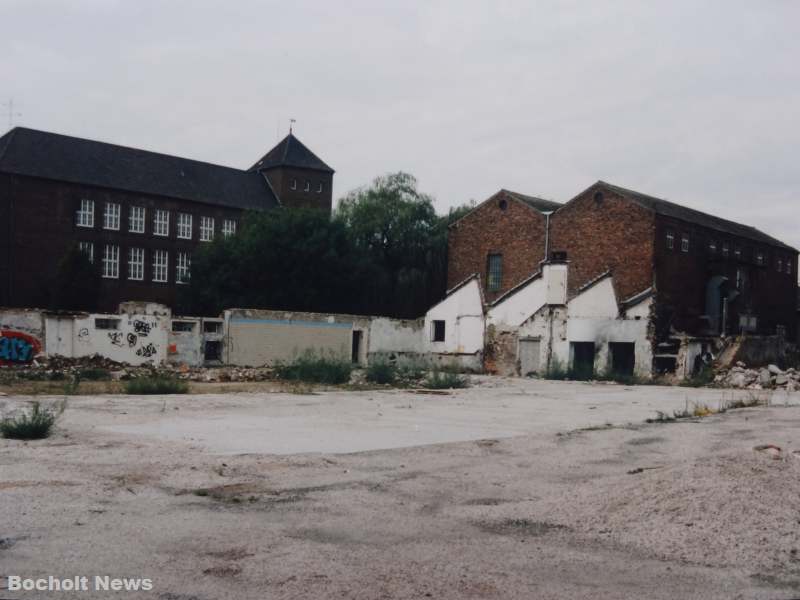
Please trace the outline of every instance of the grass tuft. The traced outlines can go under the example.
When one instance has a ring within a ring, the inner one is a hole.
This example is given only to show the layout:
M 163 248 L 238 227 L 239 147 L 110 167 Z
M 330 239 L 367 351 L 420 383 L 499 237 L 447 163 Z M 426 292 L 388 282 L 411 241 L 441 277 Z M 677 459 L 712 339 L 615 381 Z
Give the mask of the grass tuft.
M 398 370 L 396 366 L 386 361 L 379 360 L 370 363 L 367 368 L 366 373 L 366 379 L 372 383 L 383 384 L 392 384 L 397 380 L 398 374 Z
M 341 384 L 349 382 L 353 366 L 351 362 L 332 353 L 327 355 L 308 350 L 289 364 L 277 364 L 276 369 L 277 374 L 281 379 L 328 384 Z
M 126 394 L 145 395 L 170 394 L 183 394 L 188 392 L 189 386 L 187 382 L 172 377 L 162 376 L 155 376 L 151 377 L 144 377 L 132 379 L 124 382 L 124 390 Z
M 37 400 L 29 412 L 24 412 L 14 417 L 7 417 L 0 421 L 0 432 L 4 438 L 11 439 L 28 440 L 43 439 L 49 436 L 55 423 L 66 408 L 65 400 L 49 408 L 43 408 Z
M 431 372 L 429 376 L 423 381 L 423 387 L 430 389 L 457 389 L 469 387 L 469 383 L 468 378 L 452 371 L 441 371 L 437 369 Z

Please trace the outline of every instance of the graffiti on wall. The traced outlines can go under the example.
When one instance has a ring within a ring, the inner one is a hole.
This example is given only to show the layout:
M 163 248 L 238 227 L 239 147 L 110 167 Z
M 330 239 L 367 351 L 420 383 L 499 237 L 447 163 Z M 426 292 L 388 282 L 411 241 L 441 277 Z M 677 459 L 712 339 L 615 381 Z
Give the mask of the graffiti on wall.
M 33 359 L 35 355 L 41 351 L 41 343 L 34 337 L 18 331 L 10 330 L 0 330 L 0 364 L 23 364 L 30 363 Z

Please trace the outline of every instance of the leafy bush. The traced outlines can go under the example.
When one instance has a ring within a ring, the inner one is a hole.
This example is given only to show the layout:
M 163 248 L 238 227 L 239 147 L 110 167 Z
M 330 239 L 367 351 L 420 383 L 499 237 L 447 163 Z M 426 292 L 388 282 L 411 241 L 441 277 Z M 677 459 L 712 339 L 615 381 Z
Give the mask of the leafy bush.
M 465 388 L 469 386 L 469 382 L 467 378 L 457 373 L 450 371 L 444 372 L 437 369 L 428 376 L 423 383 L 423 387 L 430 389 L 452 389 Z
M 559 361 L 557 357 L 553 357 L 550 366 L 545 373 L 545 379 L 560 380 L 587 381 L 595 378 L 595 374 L 592 367 L 567 368 Z
M 405 363 L 398 368 L 398 377 L 405 380 L 413 381 L 417 381 L 423 378 L 426 372 L 426 366 L 422 361 L 414 360 Z
M 712 368 L 708 366 L 704 366 L 701 370 L 690 378 L 686 379 L 680 383 L 681 386 L 686 387 L 704 387 L 714 383 L 715 374 Z
M 379 384 L 390 384 L 396 381 L 398 374 L 398 370 L 396 366 L 386 361 L 382 361 L 378 360 L 370 363 L 367 369 L 366 376 L 367 381 Z
M 314 383 L 335 384 L 340 384 L 349 382 L 353 366 L 350 361 L 331 353 L 327 355 L 308 350 L 289 364 L 284 365 L 280 364 L 276 367 L 277 375 L 282 379 L 302 381 Z
M 66 407 L 65 401 L 50 408 L 43 408 L 38 401 L 33 403 L 30 412 L 24 412 L 14 417 L 7 417 L 0 421 L 0 432 L 4 438 L 26 440 L 43 439 L 49 436 L 55 423 Z
M 144 377 L 132 379 L 124 382 L 124 389 L 127 394 L 147 395 L 162 394 L 183 394 L 188 392 L 189 386 L 187 382 L 173 377 L 161 376 L 155 376 L 151 377 Z

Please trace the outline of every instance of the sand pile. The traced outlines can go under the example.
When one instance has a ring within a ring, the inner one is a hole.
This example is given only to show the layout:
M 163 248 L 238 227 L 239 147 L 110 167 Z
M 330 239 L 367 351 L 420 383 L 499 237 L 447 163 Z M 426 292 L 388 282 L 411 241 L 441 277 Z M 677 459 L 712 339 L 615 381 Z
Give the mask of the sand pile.
M 614 543 L 643 550 L 659 558 L 709 566 L 738 566 L 757 572 L 775 572 L 800 574 L 800 454 L 769 448 L 765 450 L 744 450 L 716 457 L 696 460 L 687 464 L 644 470 L 610 486 L 607 482 L 571 500 L 571 525 L 577 530 Z

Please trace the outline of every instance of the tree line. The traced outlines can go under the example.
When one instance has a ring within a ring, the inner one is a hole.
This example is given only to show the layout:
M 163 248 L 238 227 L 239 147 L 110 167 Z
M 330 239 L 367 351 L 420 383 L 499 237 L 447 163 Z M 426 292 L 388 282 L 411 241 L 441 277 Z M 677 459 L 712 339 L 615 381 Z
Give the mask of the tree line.
M 236 236 L 218 239 L 193 256 L 190 285 L 181 286 L 178 309 L 185 314 L 214 314 L 231 307 L 386 315 L 401 318 L 417 318 L 444 295 L 446 286 L 448 225 L 470 209 L 472 205 L 464 205 L 442 216 L 436 214 L 431 196 L 418 190 L 416 178 L 409 174 L 400 172 L 376 178 L 369 186 L 352 191 L 340 200 L 332 217 L 320 211 L 297 209 L 247 213 Z

